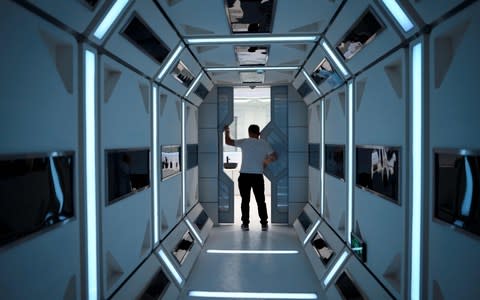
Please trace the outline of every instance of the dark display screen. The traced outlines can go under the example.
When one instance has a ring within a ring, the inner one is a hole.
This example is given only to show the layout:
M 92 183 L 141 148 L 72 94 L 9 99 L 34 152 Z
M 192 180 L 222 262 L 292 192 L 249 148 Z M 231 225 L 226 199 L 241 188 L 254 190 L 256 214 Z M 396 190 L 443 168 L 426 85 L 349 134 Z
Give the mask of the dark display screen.
M 436 151 L 435 156 L 435 217 L 477 235 L 480 235 L 480 155 L 465 151 L 460 151 L 452 150 L 450 151 Z
M 126 198 L 126 196 L 144 189 L 150 186 L 150 153 L 149 149 L 115 149 L 111 150 L 106 150 L 105 153 L 107 165 L 106 164 L 107 182 L 107 193 L 108 205 L 122 199 Z
M 193 246 L 194 240 L 192 236 L 189 231 L 187 231 L 177 245 L 175 249 L 174 249 L 172 253 L 180 265 L 184 262 L 188 254 Z
M 74 216 L 74 152 L 53 152 L 49 154 L 38 154 L 15 156 L 0 157 L 0 246 L 4 245 L 57 223 L 62 222 Z
M 302 98 L 306 96 L 313 91 L 309 84 L 305 81 L 304 81 L 300 87 L 298 88 L 298 92 Z
M 334 251 L 332 249 L 328 244 L 322 235 L 318 232 L 317 232 L 315 236 L 312 240 L 311 243 L 323 264 L 327 265 L 330 260 L 334 255 Z
M 200 231 L 202 229 L 206 223 L 208 219 L 208 215 L 206 214 L 204 210 L 202 210 L 202 211 L 197 218 L 196 217 L 195 223 Z
M 372 192 L 396 203 L 399 203 L 399 174 L 400 152 L 399 148 L 380 146 L 357 146 L 356 151 L 356 184 L 360 187 Z
M 342 273 L 337 280 L 335 284 L 339 291 L 343 297 L 343 299 L 350 300 L 360 300 L 365 298 L 363 297 L 358 289 L 352 281 L 350 277 L 346 272 L 342 272 Z
M 303 212 L 299 215 L 298 219 L 302 226 L 302 227 L 304 230 L 306 232 L 308 228 L 311 224 L 312 222 L 308 215 L 304 212 L 306 211 L 301 211 Z
M 341 145 L 325 144 L 325 173 L 343 180 L 345 179 L 345 165 L 344 161 L 345 155 L 345 145 Z
M 308 152 L 309 156 L 308 158 L 309 166 L 314 167 L 312 168 L 320 169 L 320 144 L 316 143 L 309 143 L 308 148 Z
M 195 94 L 203 100 L 205 99 L 209 92 L 205 86 L 201 83 L 200 82 L 194 92 Z
M 141 300 L 145 300 L 160 299 L 160 297 L 164 294 L 170 283 L 170 281 L 166 275 L 163 270 L 159 270 L 152 279 L 144 292 L 138 299 Z
M 187 147 L 187 169 L 190 169 L 196 167 L 198 164 L 198 144 L 188 144 Z

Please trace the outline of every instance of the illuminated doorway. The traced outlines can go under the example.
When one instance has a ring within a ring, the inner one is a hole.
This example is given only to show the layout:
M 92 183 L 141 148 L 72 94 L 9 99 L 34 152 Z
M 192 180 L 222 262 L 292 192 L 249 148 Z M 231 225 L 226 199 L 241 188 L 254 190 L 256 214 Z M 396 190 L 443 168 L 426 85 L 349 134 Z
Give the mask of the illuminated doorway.
M 270 104 L 271 100 L 270 91 L 270 87 L 258 87 L 254 88 L 246 87 L 234 87 L 234 120 L 230 127 L 230 134 L 233 139 L 239 139 L 248 138 L 248 127 L 252 124 L 257 124 L 261 130 L 270 122 Z M 240 225 L 241 223 L 241 198 L 238 187 L 238 179 L 240 171 L 242 155 L 240 148 L 229 146 L 224 144 L 223 162 L 229 162 L 238 163 L 237 167 L 230 169 L 224 169 L 225 173 L 231 178 L 234 183 L 234 223 Z M 250 229 L 260 228 L 260 220 L 258 214 L 256 201 L 252 190 L 250 200 Z M 265 198 L 269 219 L 269 224 L 271 221 L 271 184 L 267 177 L 264 175 L 265 187 Z

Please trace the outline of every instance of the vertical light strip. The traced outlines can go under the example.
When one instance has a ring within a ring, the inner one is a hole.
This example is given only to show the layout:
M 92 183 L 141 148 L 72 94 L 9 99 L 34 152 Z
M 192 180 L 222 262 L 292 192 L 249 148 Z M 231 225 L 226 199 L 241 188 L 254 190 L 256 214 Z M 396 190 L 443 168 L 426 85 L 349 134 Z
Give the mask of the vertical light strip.
M 347 209 L 347 236 L 348 242 L 350 245 L 351 239 L 350 233 L 352 232 L 353 216 L 353 162 L 354 164 L 353 157 L 354 146 L 353 135 L 353 120 L 353 103 L 354 99 L 353 94 L 353 82 L 349 82 L 348 85 L 348 144 L 348 175 L 347 196 L 348 200 Z
M 348 251 L 345 250 L 340 257 L 335 263 L 331 270 L 330 271 L 325 278 L 323 282 L 324 287 L 327 287 L 332 279 L 346 260 L 348 256 Z
M 167 268 L 173 276 L 177 282 L 180 287 L 183 283 L 183 279 L 180 274 L 173 265 L 169 258 L 168 258 L 163 250 L 164 249 L 160 249 L 158 253 L 161 259 L 164 263 Z
M 412 141 L 412 220 L 411 233 L 412 237 L 411 246 L 412 244 L 411 255 L 411 294 L 410 299 L 420 299 L 421 274 L 421 248 L 422 216 L 422 167 L 423 163 L 422 159 L 423 151 L 422 135 L 423 131 L 422 121 L 423 109 L 423 100 L 422 93 L 423 83 L 422 79 L 423 68 L 422 43 L 420 42 L 412 47 Z
M 185 116 L 186 104 L 185 100 L 181 100 L 182 102 L 182 113 L 181 140 L 182 138 L 181 145 L 182 143 L 181 150 L 181 156 L 182 164 L 181 162 L 182 180 L 182 210 L 184 216 L 186 212 L 186 181 L 187 163 L 186 159 L 187 155 L 186 154 L 187 150 L 186 145 L 186 120 Z
M 190 94 L 198 82 L 202 77 L 203 76 L 203 72 L 201 71 L 194 81 L 190 86 L 185 95 L 185 98 L 187 98 Z
M 324 99 L 320 101 L 321 105 L 321 114 L 320 112 L 321 118 L 321 147 L 320 151 L 321 155 L 321 174 L 320 172 L 321 180 L 321 214 L 323 218 L 324 216 L 324 212 L 325 190 L 325 165 L 324 167 L 325 161 L 325 115 L 324 111 L 325 107 L 325 103 L 326 99 Z
M 182 51 L 184 47 L 184 46 L 181 42 L 177 47 L 172 55 L 168 58 L 167 62 L 161 69 L 158 76 L 157 75 L 157 80 L 160 81 L 162 80 L 164 76 L 176 59 L 180 54 Z
M 320 91 L 315 83 L 309 75 L 303 68 L 302 71 L 302 72 L 306 78 L 310 85 L 320 97 L 321 93 Z
M 410 31 L 414 26 L 414 25 L 403 9 L 399 5 L 396 0 L 381 0 L 393 16 L 397 22 L 401 25 L 402 29 L 406 32 Z
M 320 224 L 321 220 L 320 219 L 316 221 L 316 222 L 309 233 L 308 233 L 303 242 L 303 245 L 307 245 L 306 244 L 315 232 Z
M 203 246 L 203 241 L 201 237 L 197 231 L 194 227 L 190 220 L 187 218 L 185 218 L 185 221 L 187 225 L 191 232 L 193 232 L 194 235 L 200 244 Z
M 94 35 L 96 38 L 101 40 L 125 7 L 128 4 L 129 0 L 117 0 L 113 6 L 110 9 L 99 25 L 96 29 L 94 33 Z
M 327 53 L 330 58 L 334 61 L 335 65 L 339 68 L 341 72 L 345 77 L 349 75 L 349 73 L 346 69 L 344 65 L 340 61 L 338 57 L 332 50 L 325 40 L 322 40 L 321 44 L 324 49 Z
M 95 101 L 96 61 L 95 53 L 85 49 L 85 142 L 85 162 L 86 170 L 85 174 L 86 186 L 86 207 L 87 229 L 87 252 L 88 300 L 98 299 L 98 281 L 97 274 L 98 276 L 97 241 L 97 205 L 96 182 L 96 136 L 95 132 L 96 126 L 96 105 Z
M 158 193 L 158 167 L 159 169 L 158 160 L 158 130 L 158 113 L 157 109 L 158 101 L 158 96 L 157 87 L 153 85 L 152 92 L 152 136 L 152 152 L 153 177 L 153 221 L 154 243 L 155 246 L 159 241 L 159 221 L 158 208 L 159 204 Z

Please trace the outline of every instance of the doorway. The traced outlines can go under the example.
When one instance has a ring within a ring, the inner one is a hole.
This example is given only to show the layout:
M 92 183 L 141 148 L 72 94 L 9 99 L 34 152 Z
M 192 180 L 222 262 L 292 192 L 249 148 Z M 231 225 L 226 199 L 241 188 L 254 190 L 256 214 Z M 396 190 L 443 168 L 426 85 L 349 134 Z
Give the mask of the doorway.
M 248 138 L 248 126 L 252 124 L 257 124 L 261 130 L 270 122 L 270 104 L 271 100 L 270 91 L 270 87 L 257 87 L 253 88 L 247 87 L 234 87 L 234 104 L 233 109 L 234 120 L 230 127 L 230 134 L 233 139 L 239 139 Z M 224 144 L 223 160 L 239 164 L 234 169 L 224 169 L 225 173 L 229 176 L 234 183 L 234 225 L 241 225 L 241 198 L 238 187 L 238 178 L 240 171 L 242 155 L 240 148 L 229 146 Z M 257 206 L 253 192 L 251 192 L 250 205 L 250 228 L 260 228 L 260 220 L 258 214 Z M 264 176 L 265 186 L 265 197 L 269 219 L 269 223 L 271 220 L 271 186 L 270 182 L 266 176 Z

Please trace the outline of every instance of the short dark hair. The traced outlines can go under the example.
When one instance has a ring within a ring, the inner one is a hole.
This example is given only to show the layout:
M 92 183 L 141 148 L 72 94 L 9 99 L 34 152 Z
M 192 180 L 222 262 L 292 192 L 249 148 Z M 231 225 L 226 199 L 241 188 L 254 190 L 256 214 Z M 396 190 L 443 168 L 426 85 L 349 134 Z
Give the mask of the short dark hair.
M 258 125 L 253 124 L 249 126 L 248 131 L 250 133 L 259 135 L 260 133 L 260 129 Z

